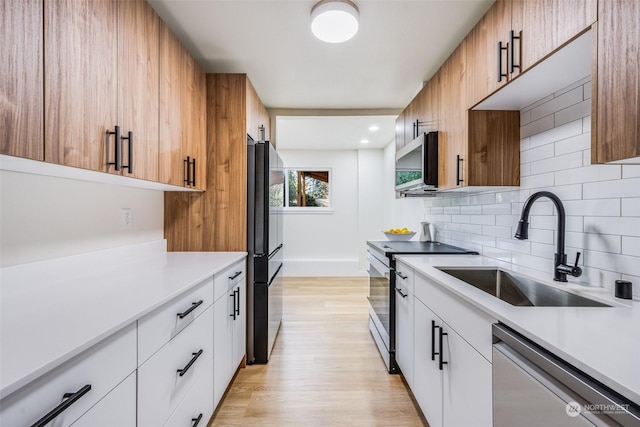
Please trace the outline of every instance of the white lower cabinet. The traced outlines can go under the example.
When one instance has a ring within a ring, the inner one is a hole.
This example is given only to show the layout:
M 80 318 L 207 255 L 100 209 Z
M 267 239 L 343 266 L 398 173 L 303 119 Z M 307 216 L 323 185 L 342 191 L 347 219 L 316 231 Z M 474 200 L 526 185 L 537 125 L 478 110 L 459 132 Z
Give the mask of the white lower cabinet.
M 408 385 L 413 389 L 414 379 L 414 300 L 415 299 L 410 286 L 398 280 L 396 282 L 396 301 L 395 305 L 396 311 L 396 326 L 395 324 L 396 336 L 395 351 L 396 361 Z
M 246 352 L 246 282 L 244 274 L 234 278 L 230 283 L 226 293 L 222 294 L 214 303 L 214 388 L 214 408 L 218 405 Z
M 413 364 L 413 383 L 410 387 L 419 405 L 431 427 L 464 427 L 468 426 L 487 427 L 492 426 L 492 368 L 491 359 L 484 356 L 485 349 L 491 347 L 491 325 L 496 321 L 483 313 L 479 313 L 474 307 L 450 294 L 439 285 L 416 272 L 414 285 Z M 477 348 L 469 343 L 478 344 Z
M 202 375 L 164 425 L 163 427 L 206 427 L 209 420 L 214 411 L 213 396 L 213 388 L 210 381 L 213 377 L 213 364 L 207 364 L 207 371 Z
M 136 364 L 136 331 L 135 323 L 99 343 L 57 368 L 0 401 L 0 426 L 15 427 L 30 426 L 67 405 L 59 414 L 51 418 L 50 425 L 57 427 L 65 427 L 71 425 L 101 400 L 129 375 L 135 372 Z M 135 393 L 132 398 L 135 406 Z M 120 425 L 115 423 L 109 425 Z
M 128 377 L 106 396 L 72 425 L 72 427 L 136 427 L 136 374 L 132 373 Z
M 199 379 L 207 379 L 210 385 L 213 380 L 209 377 L 211 370 L 209 366 L 213 364 L 213 343 L 211 338 L 213 334 L 213 308 L 210 307 L 175 337 L 138 368 L 138 427 L 155 427 L 162 426 Z

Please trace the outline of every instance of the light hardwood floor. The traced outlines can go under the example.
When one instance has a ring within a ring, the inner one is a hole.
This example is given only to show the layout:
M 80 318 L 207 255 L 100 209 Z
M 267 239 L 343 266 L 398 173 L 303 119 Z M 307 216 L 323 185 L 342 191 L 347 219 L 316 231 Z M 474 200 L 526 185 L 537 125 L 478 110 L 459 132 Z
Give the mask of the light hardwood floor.
M 265 365 L 252 365 L 240 370 L 209 426 L 395 426 L 427 426 L 417 409 L 400 375 L 388 375 L 368 328 L 367 280 L 362 278 L 286 278 L 284 286 L 284 307 L 283 322 L 269 363 Z

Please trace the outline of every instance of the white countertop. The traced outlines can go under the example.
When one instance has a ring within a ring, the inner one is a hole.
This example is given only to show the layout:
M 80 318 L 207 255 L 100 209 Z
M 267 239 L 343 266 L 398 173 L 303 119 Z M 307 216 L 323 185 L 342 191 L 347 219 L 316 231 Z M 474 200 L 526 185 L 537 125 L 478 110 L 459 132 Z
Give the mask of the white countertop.
M 0 398 L 4 397 L 46 372 L 61 364 L 194 286 L 245 257 L 245 252 L 166 252 L 164 241 L 160 241 L 21 265 L 0 269 Z
M 428 256 L 398 255 L 397 258 L 459 297 L 492 316 L 599 381 L 636 403 L 640 403 L 640 301 L 616 299 L 611 289 L 589 287 L 577 284 L 553 282 L 551 271 L 546 274 L 481 256 L 458 255 L 454 256 Z M 546 284 L 612 305 L 614 307 L 520 307 L 509 304 L 433 267 L 453 267 L 457 266 L 497 266 L 537 280 Z

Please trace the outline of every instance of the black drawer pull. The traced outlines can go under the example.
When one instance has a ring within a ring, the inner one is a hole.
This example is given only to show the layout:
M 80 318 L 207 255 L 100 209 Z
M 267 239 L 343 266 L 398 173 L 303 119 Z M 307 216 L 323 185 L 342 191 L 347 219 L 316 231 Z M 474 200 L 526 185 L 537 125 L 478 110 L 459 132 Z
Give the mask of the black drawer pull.
M 238 317 L 240 314 L 240 287 L 238 287 L 237 290 L 237 305 L 235 309 L 235 313 Z M 234 300 L 234 304 L 235 306 L 235 302 Z
M 203 351 L 202 349 L 196 353 L 192 353 L 192 356 L 194 356 L 184 368 L 176 370 L 179 374 L 179 376 L 183 376 L 188 371 L 198 358 L 202 355 Z
M 404 275 L 401 272 L 397 271 L 396 274 L 398 276 L 402 279 L 405 280 L 409 277 Z
M 409 295 L 407 294 L 403 293 L 400 288 L 396 288 L 396 291 L 404 298 L 405 298 Z
M 192 427 L 197 427 L 197 426 L 200 422 L 202 419 L 203 415 L 201 412 L 197 418 L 192 418 L 191 422 L 192 421 L 193 422 Z
M 507 77 L 507 73 L 503 73 L 502 70 L 503 66 L 502 61 L 502 56 L 503 56 L 502 52 L 508 50 L 508 46 L 502 46 L 502 42 L 500 40 L 497 45 L 498 51 L 498 77 L 496 81 L 501 82 L 504 76 L 505 79 Z
M 461 179 L 461 172 L 460 163 L 464 161 L 464 159 L 462 159 L 460 155 L 457 155 L 456 160 L 456 184 L 457 186 L 465 180 Z
M 190 307 L 185 311 L 181 313 L 177 313 L 177 316 L 181 319 L 182 319 L 188 315 L 199 306 L 203 303 L 203 300 L 200 300 L 197 302 L 192 303 L 191 307 Z
M 510 32 L 510 40 L 509 44 L 510 50 L 510 55 L 509 70 L 510 74 L 513 74 L 516 68 L 520 70 L 520 64 L 516 64 L 515 61 L 515 40 L 521 40 L 521 37 L 519 32 L 517 37 L 512 29 Z
M 445 336 L 449 334 L 444 332 L 443 331 L 443 327 L 439 326 L 439 350 L 438 354 L 439 356 L 439 370 L 443 370 L 443 366 L 449 362 L 443 361 L 443 336 Z
M 190 164 L 191 166 L 190 158 L 188 155 L 187 158 L 182 162 L 184 162 L 185 170 L 185 178 L 183 181 L 187 187 L 191 185 L 191 169 Z
M 233 298 L 233 302 L 234 306 L 230 315 L 228 315 L 234 319 L 232 320 L 236 320 L 237 314 L 236 302 L 236 298 L 237 290 L 234 290 L 232 294 L 228 295 Z
M 91 385 L 89 384 L 83 387 L 75 393 L 66 393 L 63 395 L 63 399 L 66 399 L 57 406 L 43 417 L 30 427 L 43 427 L 54 419 L 68 408 L 74 403 L 91 390 Z
M 430 322 L 432 323 L 431 328 L 431 360 L 435 362 L 435 355 L 439 354 L 435 351 L 435 329 L 439 327 L 438 326 L 436 326 L 434 319 Z
M 242 274 L 242 272 L 240 271 L 235 272 L 232 276 L 229 276 L 229 280 L 233 280 Z

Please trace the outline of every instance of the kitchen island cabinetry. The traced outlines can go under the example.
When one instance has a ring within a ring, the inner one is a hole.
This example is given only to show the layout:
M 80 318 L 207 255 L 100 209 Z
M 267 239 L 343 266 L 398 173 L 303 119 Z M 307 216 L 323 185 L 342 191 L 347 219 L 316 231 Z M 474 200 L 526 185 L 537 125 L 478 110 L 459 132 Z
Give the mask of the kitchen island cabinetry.
M 592 74 L 592 141 L 591 160 L 592 164 L 615 162 L 640 164 L 640 78 L 638 72 L 640 65 L 640 3 L 634 0 L 598 1 L 597 46 L 597 62 L 594 58 Z
M 396 275 L 396 303 L 395 307 L 396 313 L 396 341 L 395 345 L 396 353 L 396 361 L 410 389 L 414 384 L 414 316 L 413 269 L 401 263 L 397 263 L 395 273 Z
M 43 161 L 44 154 L 43 135 L 43 115 L 42 111 L 43 97 L 43 0 L 25 0 L 23 1 L 3 1 L 0 5 L 0 47 L 3 53 L 3 60 L 0 64 L 0 122 L 3 126 L 0 142 L 0 153 Z

